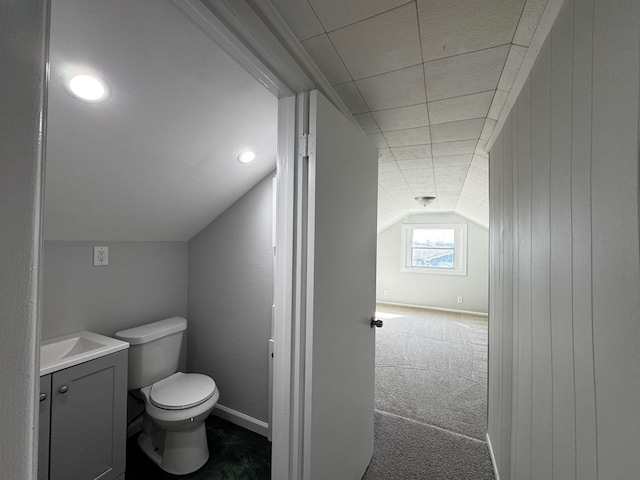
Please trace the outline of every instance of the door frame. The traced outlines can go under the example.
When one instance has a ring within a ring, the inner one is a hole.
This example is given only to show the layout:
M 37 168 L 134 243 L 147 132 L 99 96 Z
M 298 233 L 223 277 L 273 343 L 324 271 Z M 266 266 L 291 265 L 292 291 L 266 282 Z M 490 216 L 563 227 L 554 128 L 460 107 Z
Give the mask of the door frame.
M 270 2 L 217 0 L 171 0 L 173 4 L 195 23 L 208 37 L 220 46 L 278 99 L 278 131 L 275 219 L 274 298 L 272 326 L 273 338 L 273 381 L 269 431 L 272 441 L 272 477 L 284 480 L 299 480 L 303 473 L 303 461 L 305 382 L 305 359 L 306 271 L 304 263 L 306 251 L 306 195 L 307 175 L 303 134 L 308 132 L 308 118 L 309 92 L 316 88 L 326 97 L 349 119 L 357 125 L 346 106 L 282 19 Z

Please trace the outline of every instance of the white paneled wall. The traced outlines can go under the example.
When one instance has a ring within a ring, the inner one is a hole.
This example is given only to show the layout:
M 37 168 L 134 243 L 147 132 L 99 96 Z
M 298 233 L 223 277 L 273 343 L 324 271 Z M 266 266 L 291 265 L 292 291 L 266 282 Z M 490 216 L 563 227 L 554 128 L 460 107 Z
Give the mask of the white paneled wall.
M 640 471 L 640 276 L 638 206 L 640 3 L 636 0 L 567 0 L 490 154 L 490 276 L 489 438 L 500 480 L 637 479 Z

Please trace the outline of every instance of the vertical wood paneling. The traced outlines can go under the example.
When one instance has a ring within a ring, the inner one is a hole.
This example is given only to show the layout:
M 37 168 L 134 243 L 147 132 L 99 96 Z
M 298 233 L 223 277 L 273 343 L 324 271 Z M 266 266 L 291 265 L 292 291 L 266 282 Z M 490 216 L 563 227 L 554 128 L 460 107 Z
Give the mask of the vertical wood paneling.
M 498 319 L 488 350 L 500 352 L 490 364 L 490 382 L 502 389 L 493 391 L 489 399 L 489 432 L 501 480 L 626 480 L 638 478 L 640 467 L 640 270 L 639 196 L 638 192 L 640 119 L 640 2 L 636 0 L 565 0 L 558 18 L 496 142 L 495 170 L 490 178 L 491 208 L 490 229 L 503 235 L 492 247 L 490 323 Z M 502 377 L 513 371 L 510 381 Z M 507 343 L 512 332 L 513 346 Z
M 510 221 L 513 229 L 512 238 L 512 277 L 511 282 L 513 290 L 512 295 L 512 303 L 508 321 L 511 327 L 511 337 L 508 341 L 512 342 L 511 353 L 511 376 L 509 390 L 505 393 L 510 396 L 511 408 L 511 418 L 518 418 L 517 388 L 513 388 L 518 383 L 517 364 L 519 343 L 518 322 L 514 321 L 518 316 L 519 304 L 519 264 L 517 255 L 520 237 L 518 221 L 519 209 L 518 155 L 519 145 L 517 140 L 519 135 L 518 108 L 516 103 L 510 114 L 512 126 L 511 158 L 512 174 L 508 180 L 512 185 L 512 209 Z M 514 456 L 516 436 L 512 434 L 515 422 L 505 422 L 505 442 L 509 442 L 510 459 Z M 508 478 L 514 478 L 513 464 L 507 466 L 510 474 Z
M 571 204 L 571 133 L 572 115 L 571 106 L 572 70 L 571 66 L 573 49 L 572 39 L 573 25 L 573 0 L 566 0 L 552 31 L 551 40 L 551 152 L 550 207 L 551 248 L 550 253 L 550 293 L 552 353 L 553 445 L 553 478 L 562 479 L 575 478 L 575 405 L 573 359 L 572 291 L 571 286 L 572 277 Z
M 572 290 L 574 338 L 576 445 L 576 479 L 595 480 L 597 476 L 596 433 L 596 409 L 594 380 L 591 275 L 591 88 L 592 64 L 593 0 L 575 1 L 574 11 L 572 101 L 572 160 L 571 177 L 572 213 Z
M 553 417 L 552 406 L 552 373 L 550 309 L 550 223 L 549 212 L 550 162 L 550 51 L 548 42 L 541 52 L 532 72 L 532 96 L 535 100 L 532 104 L 532 255 L 532 366 L 532 432 L 531 473 L 532 479 L 551 479 L 553 459 L 552 430 Z
M 504 126 L 505 134 L 502 146 L 502 194 L 501 198 L 502 238 L 501 268 L 502 272 L 502 320 L 501 324 L 502 356 L 501 396 L 502 414 L 504 418 L 512 418 L 512 369 L 513 347 L 512 342 L 513 330 L 512 326 L 513 302 L 513 259 L 512 248 L 513 228 L 512 224 L 513 214 L 513 185 L 512 181 L 513 171 L 512 153 L 513 137 L 513 115 L 511 115 Z M 501 451 L 505 459 L 510 457 L 510 422 L 503 422 L 501 426 Z
M 490 190 L 490 202 L 491 216 L 494 220 L 490 226 L 490 287 L 489 314 L 491 318 L 489 325 L 489 338 L 493 345 L 489 352 L 489 373 L 488 388 L 488 433 L 491 439 L 495 457 L 498 462 L 504 462 L 505 457 L 502 453 L 500 441 L 503 419 L 501 412 L 501 399 L 499 395 L 502 381 L 501 376 L 497 372 L 501 371 L 503 361 L 502 357 L 501 338 L 499 334 L 502 318 L 500 283 L 501 274 L 500 269 L 500 210 L 502 155 L 501 142 L 497 142 L 490 155 L 489 168 L 490 181 L 494 185 Z M 498 469 L 505 468 L 499 464 Z
M 532 147 L 531 136 L 531 83 L 528 79 L 524 86 L 517 103 L 518 127 L 517 135 L 518 155 L 518 221 L 519 241 L 517 254 L 518 270 L 519 274 L 517 279 L 519 296 L 517 316 L 518 329 L 517 348 L 517 390 L 515 396 L 517 400 L 517 414 L 514 418 L 515 428 L 515 445 L 512 478 L 520 480 L 527 480 L 531 478 L 532 395 L 532 333 L 531 268 L 531 236 L 532 170 L 531 151 Z
M 592 251 L 594 360 L 597 407 L 597 442 L 599 478 L 610 480 L 637 478 L 640 471 L 640 341 L 638 202 L 638 122 L 640 1 L 636 0 L 598 0 L 594 11 L 592 117 Z

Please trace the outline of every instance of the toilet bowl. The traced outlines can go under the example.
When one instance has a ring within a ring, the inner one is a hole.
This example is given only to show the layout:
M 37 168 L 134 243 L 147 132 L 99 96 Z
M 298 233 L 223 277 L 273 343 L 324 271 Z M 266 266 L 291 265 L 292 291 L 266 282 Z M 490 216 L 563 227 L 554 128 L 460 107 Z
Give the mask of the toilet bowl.
M 204 421 L 210 414 L 219 398 L 219 393 L 213 380 L 208 376 L 197 374 L 186 374 L 178 372 L 150 386 L 139 389 L 145 404 L 145 417 L 142 434 L 138 438 L 138 445 L 150 458 L 164 470 L 173 474 L 185 474 L 195 471 L 206 463 L 209 455 Z
M 213 379 L 203 374 L 178 372 L 178 366 L 183 337 L 186 329 L 186 319 L 179 317 L 174 317 L 115 333 L 116 337 L 129 342 L 129 390 L 138 390 L 144 402 L 143 431 L 138 438 L 138 444 L 144 453 L 163 470 L 171 474 L 182 475 L 194 472 L 205 464 L 209 456 L 204 422 L 218 401 L 220 394 Z

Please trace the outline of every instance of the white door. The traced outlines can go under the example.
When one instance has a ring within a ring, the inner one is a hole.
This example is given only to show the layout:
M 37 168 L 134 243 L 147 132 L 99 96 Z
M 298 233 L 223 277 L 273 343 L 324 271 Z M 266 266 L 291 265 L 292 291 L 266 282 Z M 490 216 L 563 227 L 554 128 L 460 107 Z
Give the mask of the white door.
M 377 150 L 370 139 L 317 91 L 312 91 L 309 103 L 309 147 L 307 211 L 306 311 L 303 464 L 304 480 L 360 480 L 373 454 L 375 329 L 371 327 L 371 319 L 375 312 L 375 302 L 377 190 Z

